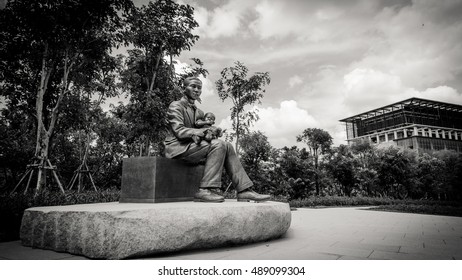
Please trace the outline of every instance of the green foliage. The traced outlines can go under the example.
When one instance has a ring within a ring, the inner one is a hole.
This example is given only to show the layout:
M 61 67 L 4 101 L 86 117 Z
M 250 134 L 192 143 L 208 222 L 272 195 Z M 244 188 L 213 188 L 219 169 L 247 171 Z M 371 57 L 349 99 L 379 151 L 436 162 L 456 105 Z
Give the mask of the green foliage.
M 117 115 L 128 127 L 127 144 L 138 150 L 137 155 L 161 155 L 163 151 L 162 141 L 165 137 L 166 127 L 165 117 L 168 107 L 171 102 L 180 98 L 182 93 L 179 87 L 185 75 L 196 75 L 201 74 L 205 76 L 207 72 L 199 59 L 192 59 L 198 67 L 191 66 L 183 75 L 176 75 L 174 68 L 173 56 L 178 56 L 182 51 L 190 49 L 198 39 L 197 35 L 192 34 L 192 30 L 198 26 L 193 16 L 193 8 L 186 4 L 178 4 L 170 0 L 156 0 L 133 10 L 126 22 L 125 39 L 136 48 L 128 50 L 128 56 L 125 60 L 125 67 L 121 72 L 121 87 L 130 97 L 129 104 L 119 106 Z
M 85 118 L 85 107 L 80 101 L 81 90 L 91 87 L 92 80 L 98 80 L 98 74 L 108 66 L 109 52 L 121 41 L 120 30 L 122 22 L 121 18 L 134 4 L 128 0 L 106 0 L 102 1 L 78 0 L 68 1 L 10 0 L 0 12 L 0 24 L 2 28 L 0 35 L 0 77 L 0 92 L 7 100 L 7 109 L 15 110 L 16 105 L 20 105 L 22 111 L 35 120 L 35 146 L 34 159 L 27 163 L 39 164 L 43 168 L 49 157 L 56 130 L 80 127 Z M 44 185 L 46 176 L 44 172 L 38 172 L 39 187 Z M 64 104 L 68 104 L 65 117 L 60 119 L 59 115 Z
M 451 200 L 462 201 L 461 175 L 462 171 L 462 156 L 454 151 L 442 151 L 432 154 L 418 154 L 414 151 L 396 147 L 378 148 L 366 143 L 361 143 L 350 146 L 343 145 L 327 149 L 320 161 L 319 168 L 315 167 L 312 153 L 308 153 L 305 149 L 301 150 L 295 147 L 276 150 L 271 147 L 265 135 L 260 132 L 253 132 L 243 137 L 242 142 L 241 160 L 250 177 L 256 184 L 257 190 L 290 200 L 308 198 L 313 195 L 322 196 L 371 197 L 388 197 L 392 199 L 418 199 Z M 315 192 L 317 181 L 319 185 L 319 192 Z
M 388 198 L 366 197 L 358 197 L 336 196 L 313 196 L 308 198 L 302 199 L 291 200 L 290 203 L 291 207 L 297 207 L 295 208 L 306 207 L 317 207 L 340 206 L 365 206 L 376 205 L 393 204 L 395 200 Z
M 330 148 L 332 144 L 332 138 L 328 132 L 318 128 L 309 128 L 304 130 L 302 134 L 296 137 L 297 142 L 304 142 L 309 147 L 310 151 L 315 157 L 320 154 L 326 153 Z
M 231 140 L 236 136 L 236 152 L 239 152 L 238 148 L 240 144 L 240 138 L 249 132 L 249 128 L 254 122 L 258 120 L 258 111 L 251 111 L 245 112 L 245 106 L 260 103 L 265 91 L 264 87 L 270 83 L 270 77 L 268 72 L 258 72 L 248 78 L 248 69 L 242 62 L 236 61 L 235 66 L 224 68 L 221 72 L 221 78 L 216 82 L 216 86 L 219 96 L 222 101 L 230 98 L 233 103 L 231 110 L 232 127 L 235 133 L 230 134 Z
M 320 193 L 320 177 L 321 171 L 319 168 L 319 157 L 329 151 L 333 142 L 332 143 L 332 138 L 328 132 L 318 128 L 309 128 L 304 130 L 302 134 L 296 137 L 297 142 L 304 142 L 308 147 L 313 159 L 315 171 L 316 172 L 315 176 L 315 180 L 316 194 L 319 195 Z
M 438 215 L 453 216 L 462 217 L 462 206 L 458 205 L 459 206 L 445 205 L 438 205 L 416 204 L 411 204 L 401 203 L 403 204 L 391 205 L 382 205 L 370 210 L 385 211 L 412 213 L 427 214 Z
M 353 191 L 354 187 L 357 183 L 358 178 L 356 177 L 355 170 L 358 165 L 357 161 L 354 157 L 352 153 L 347 146 L 342 145 L 335 148 L 330 152 L 328 162 L 329 160 L 329 164 L 325 167 L 330 173 L 334 180 L 339 184 L 342 194 L 347 196 L 351 196 Z
M 257 191 L 266 193 L 272 189 L 274 185 L 270 178 L 270 174 L 274 167 L 272 162 L 274 155 L 274 150 L 263 133 L 258 131 L 243 136 L 241 140 L 241 161 L 247 173 L 252 180 Z
M 410 189 L 411 190 L 416 170 L 416 154 L 410 150 L 400 149 L 396 147 L 390 147 L 385 149 L 378 149 L 377 152 L 378 161 L 376 163 L 375 169 L 377 170 L 378 176 L 378 184 L 385 196 L 391 196 L 399 198 L 404 198 L 408 197 Z
M 391 206 L 397 206 L 402 207 L 402 205 L 414 206 L 415 207 L 419 206 L 433 208 L 440 206 L 457 208 L 462 206 L 461 202 L 449 201 L 421 200 L 403 199 L 397 199 L 386 197 L 366 197 L 328 196 L 313 196 L 308 198 L 292 200 L 289 202 L 291 207 L 301 208 L 302 207 L 324 207 L 347 206 L 380 206 L 384 205 Z

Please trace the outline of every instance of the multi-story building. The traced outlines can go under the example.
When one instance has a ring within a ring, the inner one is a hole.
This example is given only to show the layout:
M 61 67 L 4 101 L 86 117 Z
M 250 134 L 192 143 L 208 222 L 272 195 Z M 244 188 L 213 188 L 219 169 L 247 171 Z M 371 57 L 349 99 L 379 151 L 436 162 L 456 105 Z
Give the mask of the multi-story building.
M 454 150 L 462 154 L 462 105 L 446 103 L 418 98 L 411 98 L 409 99 L 372 110 L 340 120 L 346 124 L 347 140 L 349 144 L 355 141 L 368 141 L 382 145 L 394 145 L 414 149 L 420 152 L 430 152 L 438 150 Z

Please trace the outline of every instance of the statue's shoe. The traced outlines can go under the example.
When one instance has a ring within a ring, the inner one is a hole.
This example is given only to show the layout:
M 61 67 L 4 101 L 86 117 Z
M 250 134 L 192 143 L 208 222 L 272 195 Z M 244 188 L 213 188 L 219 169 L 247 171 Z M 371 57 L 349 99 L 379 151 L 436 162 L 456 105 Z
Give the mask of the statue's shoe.
M 224 201 L 224 197 L 208 189 L 204 188 L 199 188 L 199 190 L 194 196 L 194 201 L 197 202 L 215 202 L 217 203 L 222 202 Z
M 259 194 L 255 192 L 250 190 L 251 191 L 244 191 L 237 194 L 237 201 L 242 201 L 246 202 L 251 201 L 259 202 L 266 201 L 270 199 L 270 195 L 267 195 Z

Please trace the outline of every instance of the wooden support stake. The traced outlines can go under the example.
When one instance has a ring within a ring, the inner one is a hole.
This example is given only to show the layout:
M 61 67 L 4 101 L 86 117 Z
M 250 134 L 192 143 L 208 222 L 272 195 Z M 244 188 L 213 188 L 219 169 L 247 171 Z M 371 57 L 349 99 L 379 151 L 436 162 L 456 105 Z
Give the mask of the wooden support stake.
M 55 179 L 57 182 L 59 187 L 63 194 L 65 194 L 63 187 L 56 173 L 55 169 L 56 168 L 52 166 L 50 161 L 48 158 L 47 161 L 49 165 L 52 169 L 51 169 Z
M 31 169 L 28 168 L 23 176 L 15 187 L 11 193 L 13 193 L 15 191 L 25 178 L 30 171 L 31 173 Z
M 85 162 L 86 172 L 88 172 L 89 177 L 91 181 L 93 187 L 96 192 L 97 190 L 97 189 L 92 178 L 92 176 L 86 163 Z
M 29 178 L 24 192 L 24 196 L 26 194 L 32 178 L 34 171 L 33 169 L 29 169 L 31 170 Z

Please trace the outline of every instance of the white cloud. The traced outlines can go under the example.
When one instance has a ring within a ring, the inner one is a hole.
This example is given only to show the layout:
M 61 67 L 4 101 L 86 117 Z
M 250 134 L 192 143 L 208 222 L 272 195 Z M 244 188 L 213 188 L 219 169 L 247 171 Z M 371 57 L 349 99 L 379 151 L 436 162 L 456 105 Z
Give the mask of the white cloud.
M 356 69 L 344 76 L 344 92 L 345 104 L 353 111 L 376 108 L 397 101 L 403 93 L 403 89 L 401 81 L 398 76 L 385 73 L 372 69 Z
M 317 127 L 318 125 L 317 121 L 305 110 L 299 107 L 296 101 L 292 100 L 281 102 L 279 108 L 268 107 L 264 108 L 256 107 L 260 118 L 250 130 L 263 132 L 268 138 L 268 140 L 273 147 L 277 148 L 281 148 L 285 146 L 289 146 L 297 145 L 296 136 L 302 133 L 304 129 L 311 127 Z M 231 127 L 231 121 L 229 118 L 222 121 L 219 125 L 220 127 L 230 129 Z
M 215 39 L 222 37 L 230 37 L 238 34 L 242 36 L 243 29 L 241 28 L 243 19 L 245 14 L 254 1 L 230 1 L 224 5 L 216 7 L 212 10 L 208 10 L 204 7 L 196 6 L 195 11 L 195 18 L 199 25 L 197 31 L 201 37 Z
M 437 86 L 453 79 L 456 74 L 462 72 L 462 67 L 460 63 L 462 59 L 461 45 L 462 33 L 462 22 L 459 15 L 457 22 L 452 14 L 460 14 L 462 7 L 462 1 L 439 1 L 438 4 L 425 1 L 414 1 L 414 4 L 399 10 L 386 8 L 376 15 L 372 23 L 374 35 L 369 40 L 369 51 L 351 67 L 356 68 L 371 68 L 398 76 L 404 85 L 409 87 L 422 88 Z
M 458 104 L 462 104 L 462 94 L 453 88 L 446 86 L 437 86 L 439 87 L 425 89 L 424 91 L 417 91 L 414 89 L 410 89 L 406 90 L 406 95 L 409 97 L 416 97 L 444 102 Z
M 311 127 L 316 127 L 318 124 L 316 120 L 305 110 L 299 107 L 296 101 L 292 100 L 281 102 L 279 108 L 268 107 L 259 109 L 260 120 L 255 123 L 254 130 L 259 130 L 263 132 L 267 135 L 270 142 L 274 147 L 280 148 L 284 146 L 289 146 L 296 145 L 296 136 L 302 133 L 304 129 Z
M 361 113 L 368 110 L 383 106 L 409 98 L 413 97 L 417 97 L 439 101 L 459 104 L 462 103 L 462 95 L 456 90 L 448 86 L 439 86 L 425 89 L 420 91 L 416 89 L 403 84 L 399 76 L 385 73 L 371 69 L 356 69 L 344 76 L 344 102 L 354 114 Z
M 289 79 L 289 87 L 292 88 L 298 85 L 303 83 L 303 81 L 301 77 L 297 75 L 293 76 Z

